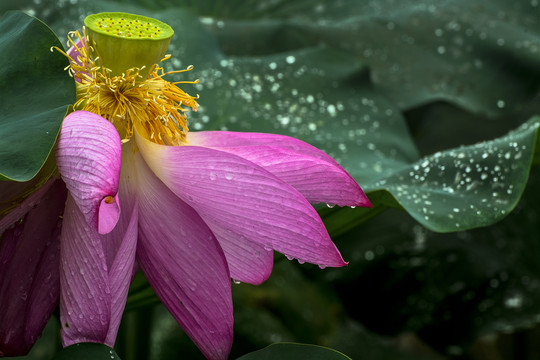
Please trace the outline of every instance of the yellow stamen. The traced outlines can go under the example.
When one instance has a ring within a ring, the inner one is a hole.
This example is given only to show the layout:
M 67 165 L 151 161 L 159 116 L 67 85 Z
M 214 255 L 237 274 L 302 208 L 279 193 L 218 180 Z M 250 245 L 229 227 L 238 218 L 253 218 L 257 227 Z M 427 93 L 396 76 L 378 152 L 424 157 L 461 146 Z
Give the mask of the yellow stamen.
M 196 112 L 198 108 L 197 98 L 189 95 L 175 85 L 182 83 L 195 84 L 199 81 L 183 81 L 171 83 L 163 79 L 163 76 L 190 71 L 192 66 L 182 70 L 166 72 L 157 63 L 153 66 L 147 78 L 143 79 L 139 74 L 142 69 L 136 68 L 128 69 L 120 76 L 108 76 L 109 69 L 97 65 L 98 58 L 92 58 L 88 46 L 89 41 L 83 29 L 83 36 L 78 32 L 71 32 L 68 41 L 68 46 L 72 47 L 78 54 L 75 60 L 59 48 L 55 48 L 71 60 L 67 71 L 77 80 L 77 101 L 74 107 L 78 110 L 85 110 L 98 114 L 114 124 L 124 142 L 128 141 L 133 135 L 135 125 L 142 136 L 156 143 L 166 145 L 180 145 L 185 142 L 188 129 L 186 115 L 189 107 Z M 166 55 L 161 61 L 169 59 L 171 55 Z

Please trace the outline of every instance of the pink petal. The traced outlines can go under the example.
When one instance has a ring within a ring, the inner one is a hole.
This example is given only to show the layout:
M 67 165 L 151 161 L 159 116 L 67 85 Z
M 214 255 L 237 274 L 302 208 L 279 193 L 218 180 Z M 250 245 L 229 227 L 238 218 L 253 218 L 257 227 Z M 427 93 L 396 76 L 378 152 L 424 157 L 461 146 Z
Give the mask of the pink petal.
M 270 249 L 265 249 L 262 245 L 250 240 L 241 234 L 218 221 L 211 219 L 206 219 L 205 221 L 217 239 L 226 257 L 229 269 L 230 277 L 236 281 L 258 285 L 267 280 L 272 271 L 273 265 L 273 251 Z
M 112 231 L 116 225 L 118 221 L 120 213 L 120 207 L 117 195 L 116 197 L 107 196 L 101 200 L 98 211 L 98 233 L 102 234 L 106 234 Z
M 67 346 L 80 342 L 93 342 L 104 343 L 108 332 L 111 315 L 111 292 L 108 279 L 108 270 L 99 235 L 96 230 L 88 225 L 82 213 L 71 196 L 68 196 L 64 216 L 61 240 L 61 263 L 60 278 L 61 286 L 60 317 L 63 346 Z
M 74 331 L 69 337 L 73 342 L 86 341 L 102 342 L 110 346 L 114 345 L 118 329 L 127 298 L 128 289 L 134 272 L 137 237 L 138 206 L 133 192 L 136 185 L 130 179 L 128 168 L 122 171 L 120 195 L 127 199 L 124 203 L 126 211 L 121 213 L 117 226 L 110 232 L 104 235 L 99 234 L 85 222 L 78 208 L 72 204 L 71 223 L 81 227 L 70 231 L 81 233 L 70 236 L 84 242 L 86 246 L 75 243 L 76 253 L 70 266 L 73 268 L 81 264 L 79 272 L 72 269 L 64 275 L 70 275 L 73 283 L 82 282 L 82 293 L 93 294 L 77 301 L 78 303 L 91 302 L 92 304 L 83 309 L 73 310 L 75 326 L 83 329 Z M 86 282 L 93 281 L 93 277 L 97 277 L 97 288 L 91 288 L 93 284 L 85 285 Z M 97 257 L 97 261 L 84 261 L 85 256 L 88 259 Z M 71 293 L 75 294 L 81 286 L 73 285 L 76 289 Z M 83 286 L 90 286 L 86 291 Z M 87 317 L 94 323 L 86 321 Z M 101 337 L 106 333 L 105 339 Z M 70 216 L 66 216 L 67 222 Z M 65 335 L 64 340 L 69 336 Z
M 67 116 L 64 120 L 56 148 L 56 155 L 58 168 L 77 205 L 90 225 L 102 234 L 111 231 L 118 220 L 120 213 L 120 209 L 116 198 L 121 164 L 121 143 L 119 135 L 112 124 L 98 115 L 84 111 L 76 111 Z
M 80 53 L 79 49 L 83 48 L 82 47 L 82 46 L 86 47 L 85 43 L 80 41 L 80 40 L 75 41 L 75 46 L 73 46 L 67 51 L 67 55 L 73 59 L 78 65 L 82 65 L 82 62 L 80 57 Z M 75 76 L 75 81 L 80 82 L 80 80 L 76 77 Z M 83 73 L 89 77 L 90 77 L 90 75 L 86 73 Z
M 135 262 L 138 228 L 138 207 L 136 201 L 131 212 L 131 216 L 125 232 L 120 233 L 115 229 L 107 236 L 121 236 L 122 238 L 120 245 L 109 273 L 109 287 L 111 290 L 111 317 L 108 334 L 105 343 L 114 345 L 120 323 L 125 306 L 129 288 L 133 275 L 133 271 Z
M 4 232 L 0 246 L 0 330 L 0 356 L 17 356 L 26 354 L 39 336 L 58 302 L 59 294 L 59 271 L 58 267 L 61 214 L 63 210 L 66 194 L 65 185 L 59 180 L 49 185 L 47 193 L 36 203 L 23 220 Z
M 138 268 L 135 259 L 138 234 L 138 208 L 136 190 L 136 169 L 132 159 L 133 147 L 133 141 L 123 144 L 122 151 L 122 167 L 120 181 L 119 195 L 123 200 L 124 211 L 120 214 L 120 218 L 115 228 L 109 233 L 101 236 L 102 243 L 109 271 L 109 286 L 111 290 L 111 317 L 109 329 L 105 343 L 114 344 L 126 302 L 129 286 L 135 273 Z
M 371 206 L 369 200 L 353 178 L 327 154 L 304 142 L 287 136 L 268 134 L 224 132 L 200 132 L 198 133 L 189 133 L 189 142 L 194 145 L 202 145 L 235 154 L 252 162 L 264 168 L 299 191 L 309 202 L 314 203 L 320 202 L 342 206 Z
M 225 148 L 260 146 L 271 146 L 291 150 L 298 153 L 317 158 L 324 161 L 338 165 L 338 163 L 331 157 L 315 147 L 298 139 L 283 135 L 262 133 L 233 132 L 223 131 L 203 131 L 201 132 L 189 132 L 188 137 L 190 144 L 199 146 Z
M 135 154 L 139 179 L 139 242 L 137 253 L 139 264 L 156 293 L 182 327 L 208 359 L 226 359 L 232 343 L 233 324 L 231 286 L 226 262 L 221 248 L 210 230 L 194 210 L 178 198 L 153 174 L 139 154 Z
M 155 144 L 136 135 L 141 153 L 152 170 L 176 195 L 193 207 L 206 222 L 215 223 L 268 249 L 274 249 L 290 257 L 325 266 L 343 266 L 345 263 L 329 236 L 318 214 L 302 195 L 293 188 L 256 164 L 230 153 L 207 148 L 192 146 L 167 147 Z
M 131 152 L 137 151 L 133 140 L 122 145 L 122 166 L 119 184 L 119 191 L 117 197 L 122 199 L 122 207 L 128 210 L 121 212 L 118 222 L 112 232 L 102 235 L 102 243 L 106 257 L 107 267 L 111 268 L 117 253 L 122 245 L 124 239 L 124 235 L 128 230 L 132 221 L 133 210 L 136 206 L 137 198 L 137 176 L 135 170 L 135 166 Z
M 70 47 L 67 52 L 67 55 L 71 57 L 74 61 L 76 61 L 78 65 L 82 65 L 82 63 L 79 59 L 80 55 L 79 48 L 80 48 L 82 43 L 81 40 L 77 40 L 76 42 L 75 40 L 75 46 Z

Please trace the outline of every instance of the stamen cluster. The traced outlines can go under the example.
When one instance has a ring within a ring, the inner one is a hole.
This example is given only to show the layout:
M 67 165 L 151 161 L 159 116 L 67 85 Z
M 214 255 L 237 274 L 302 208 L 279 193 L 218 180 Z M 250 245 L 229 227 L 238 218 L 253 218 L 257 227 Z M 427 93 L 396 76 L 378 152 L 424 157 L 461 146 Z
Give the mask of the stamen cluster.
M 83 31 L 83 36 L 78 32 L 71 32 L 68 44 L 76 56 L 71 56 L 58 49 L 71 60 L 68 69 L 70 75 L 74 77 L 77 83 L 77 101 L 74 107 L 78 110 L 86 110 L 97 114 L 105 118 L 115 125 L 123 141 L 128 141 L 133 135 L 134 127 L 142 135 L 153 142 L 164 145 L 180 145 L 185 142 L 188 130 L 186 114 L 189 108 L 197 112 L 198 106 L 195 97 L 188 95 L 175 84 L 184 83 L 197 83 L 198 81 L 167 82 L 163 76 L 192 70 L 192 65 L 183 70 L 167 72 L 161 67 L 155 64 L 150 71 L 148 76 L 145 80 L 139 73 L 145 68 L 132 68 L 117 76 L 110 76 L 111 71 L 99 63 L 99 56 L 94 58 L 90 55 L 96 49 L 89 44 L 89 40 Z M 166 55 L 161 61 L 169 59 L 171 55 Z

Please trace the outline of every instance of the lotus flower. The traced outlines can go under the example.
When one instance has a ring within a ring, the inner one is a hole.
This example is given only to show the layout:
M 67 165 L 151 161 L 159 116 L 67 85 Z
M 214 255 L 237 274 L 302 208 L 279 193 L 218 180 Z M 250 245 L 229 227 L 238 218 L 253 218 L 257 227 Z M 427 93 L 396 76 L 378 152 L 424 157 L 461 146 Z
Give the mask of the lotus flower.
M 358 184 L 329 156 L 307 143 L 282 135 L 217 131 L 188 132 L 185 120 L 185 107 L 198 108 L 195 99 L 162 78 L 165 74 L 156 64 L 137 64 L 116 72 L 117 64 L 107 56 L 107 45 L 96 28 L 97 22 L 113 18 L 117 21 L 148 21 L 165 34 L 168 30 L 165 25 L 155 20 L 124 14 L 96 14 L 97 19 L 85 21 L 87 28 L 97 31 L 97 35 L 82 35 L 66 55 L 71 59 L 71 72 L 78 84 L 78 109 L 64 119 L 56 149 L 57 166 L 69 192 L 65 206 L 60 240 L 60 315 L 64 346 L 80 342 L 98 342 L 113 346 L 133 274 L 139 266 L 159 298 L 208 359 L 226 359 L 232 343 L 233 314 L 231 294 L 231 279 L 252 284 L 260 284 L 268 278 L 272 270 L 274 250 L 303 262 L 336 267 L 346 264 L 330 238 L 318 214 L 310 203 L 329 203 L 341 206 L 371 206 Z M 112 39 L 115 50 L 128 39 L 118 37 Z M 104 66 L 90 53 L 97 48 Z M 129 43 L 127 54 L 142 45 Z M 144 68 L 150 68 L 146 77 L 140 77 Z

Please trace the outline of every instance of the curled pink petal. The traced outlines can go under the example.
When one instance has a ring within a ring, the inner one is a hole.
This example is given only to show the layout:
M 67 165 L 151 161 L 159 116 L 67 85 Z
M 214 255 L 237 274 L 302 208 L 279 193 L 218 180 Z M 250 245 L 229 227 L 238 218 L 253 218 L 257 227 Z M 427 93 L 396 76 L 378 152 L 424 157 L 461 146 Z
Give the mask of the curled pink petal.
M 84 111 L 76 111 L 67 116 L 64 120 L 56 148 L 56 154 L 58 169 L 77 205 L 90 225 L 102 234 L 111 231 L 118 220 L 120 213 L 118 199 L 110 200 L 117 196 L 121 164 L 121 143 L 119 135 L 112 124 L 98 115 Z
M 71 196 L 66 205 L 66 213 L 64 217 L 64 228 L 62 234 L 62 289 L 61 312 L 62 334 L 64 346 L 82 341 L 99 342 L 113 346 L 126 302 L 129 285 L 133 275 L 137 242 L 138 208 L 136 198 L 126 202 L 126 213 L 122 215 L 117 226 L 105 235 L 101 235 L 86 222 Z M 129 182 L 124 180 L 123 194 L 129 194 Z
M 117 223 L 119 218 L 120 210 L 119 202 L 117 196 L 108 196 L 103 198 L 99 206 L 98 213 L 98 232 L 101 234 L 106 234 L 113 230 Z

